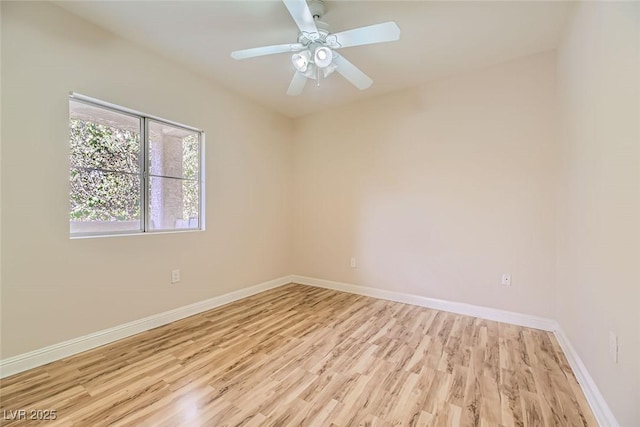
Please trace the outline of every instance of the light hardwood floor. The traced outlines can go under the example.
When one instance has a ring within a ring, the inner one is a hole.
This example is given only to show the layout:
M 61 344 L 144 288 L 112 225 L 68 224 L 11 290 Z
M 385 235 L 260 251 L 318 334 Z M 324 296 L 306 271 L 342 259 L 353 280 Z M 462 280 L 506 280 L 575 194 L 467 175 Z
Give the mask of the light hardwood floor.
M 0 391 L 2 413 L 22 409 L 57 410 L 57 420 L 37 423 L 4 420 L 2 425 L 83 426 L 129 425 L 168 426 L 226 426 L 287 425 L 342 426 L 373 425 L 486 426 L 597 426 L 575 378 L 552 333 L 366 297 L 300 285 L 288 285 L 2 380 Z

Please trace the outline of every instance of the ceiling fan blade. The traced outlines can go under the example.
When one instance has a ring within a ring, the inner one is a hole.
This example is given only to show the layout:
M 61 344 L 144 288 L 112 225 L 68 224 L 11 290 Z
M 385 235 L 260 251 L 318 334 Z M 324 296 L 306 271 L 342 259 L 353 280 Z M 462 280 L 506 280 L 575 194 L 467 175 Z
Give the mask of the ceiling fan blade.
M 305 47 L 299 43 L 294 44 L 289 44 L 275 45 L 253 48 L 241 50 L 234 51 L 231 53 L 231 57 L 237 60 L 260 56 L 282 53 L 291 52 L 296 52 L 301 50 Z
M 334 49 L 392 41 L 397 41 L 400 37 L 400 29 L 394 21 L 387 22 L 354 29 L 332 34 L 327 37 L 327 44 Z
M 282 0 L 296 24 L 301 32 L 310 34 L 318 34 L 318 30 L 316 26 L 315 21 L 308 7 L 306 0 Z
M 336 54 L 334 57 L 334 64 L 337 66 L 336 71 L 339 73 L 360 90 L 364 90 L 371 86 L 374 81 L 349 61 L 342 56 Z
M 287 95 L 294 96 L 301 94 L 306 84 L 307 79 L 301 72 L 296 72 L 293 77 L 291 81 L 290 85 L 287 91 Z

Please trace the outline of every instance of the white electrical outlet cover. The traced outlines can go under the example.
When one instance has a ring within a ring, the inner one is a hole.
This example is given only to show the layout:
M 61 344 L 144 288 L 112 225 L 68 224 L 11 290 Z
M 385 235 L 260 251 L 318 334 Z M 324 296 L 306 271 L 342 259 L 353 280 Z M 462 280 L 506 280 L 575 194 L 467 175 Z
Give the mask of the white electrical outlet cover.
M 180 270 L 172 270 L 171 275 L 171 283 L 176 283 L 180 281 Z

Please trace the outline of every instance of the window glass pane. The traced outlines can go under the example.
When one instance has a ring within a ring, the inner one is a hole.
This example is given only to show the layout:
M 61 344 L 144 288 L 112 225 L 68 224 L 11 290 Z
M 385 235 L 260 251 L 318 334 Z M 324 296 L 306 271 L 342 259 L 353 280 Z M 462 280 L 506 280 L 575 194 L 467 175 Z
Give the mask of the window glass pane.
M 199 185 L 198 181 L 170 178 L 154 177 L 150 177 L 149 192 L 149 215 L 150 221 L 149 225 L 151 230 L 174 229 L 186 229 L 184 228 L 197 229 L 199 226 L 198 222 L 199 214 Z
M 148 130 L 149 148 L 149 171 L 151 175 L 159 176 L 192 179 L 199 180 L 199 133 L 163 123 L 151 120 L 149 120 Z
M 118 173 L 72 168 L 70 174 L 70 233 L 105 233 L 117 231 L 141 231 L 140 210 L 140 176 L 136 174 Z
M 141 165 L 140 133 L 142 118 L 136 117 L 70 99 L 69 107 L 70 115 L 69 127 L 70 133 L 70 233 L 103 233 L 142 230 L 141 211 Z
M 134 173 L 140 173 L 140 127 L 141 119 L 106 109 L 70 100 L 70 158 L 71 166 L 77 168 L 96 169 Z

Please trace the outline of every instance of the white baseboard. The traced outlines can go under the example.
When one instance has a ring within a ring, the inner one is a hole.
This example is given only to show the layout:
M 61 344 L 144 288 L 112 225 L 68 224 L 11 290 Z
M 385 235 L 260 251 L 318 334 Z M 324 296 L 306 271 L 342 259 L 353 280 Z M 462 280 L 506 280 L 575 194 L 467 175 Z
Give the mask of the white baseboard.
M 611 427 L 621 427 L 617 421 L 584 364 L 562 329 L 559 326 L 554 333 L 563 351 L 590 406 L 599 425 Z
M 554 332 L 557 327 L 557 321 L 541 317 L 474 305 L 437 299 L 416 295 L 332 281 L 302 276 L 293 275 L 290 280 L 295 283 L 336 290 L 366 296 L 425 307 L 445 311 L 517 325 Z
M 6 359 L 0 360 L 0 379 L 12 375 L 70 356 L 149 330 L 238 300 L 267 290 L 291 283 L 291 275 L 279 278 L 192 304 L 100 331 Z

